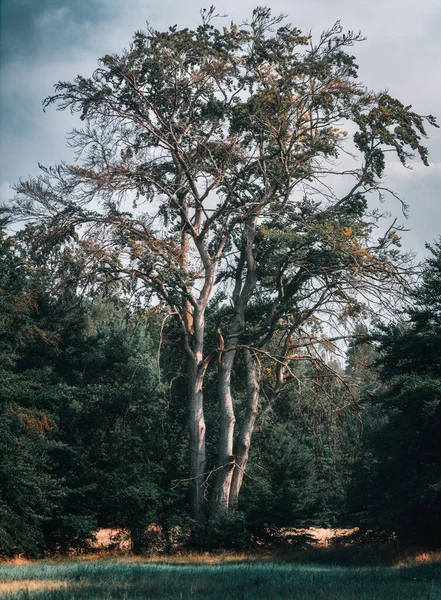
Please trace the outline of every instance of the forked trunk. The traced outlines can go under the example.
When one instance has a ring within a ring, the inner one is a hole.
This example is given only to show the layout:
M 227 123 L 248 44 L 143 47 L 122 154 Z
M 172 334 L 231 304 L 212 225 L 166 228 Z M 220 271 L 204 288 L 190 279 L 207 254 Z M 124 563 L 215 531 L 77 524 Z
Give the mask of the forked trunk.
M 231 374 L 239 343 L 244 327 L 245 310 L 254 291 L 257 279 L 253 251 L 253 247 L 256 231 L 257 215 L 251 215 L 245 227 L 245 242 L 236 271 L 236 281 L 233 296 L 235 315 L 229 331 L 226 344 L 221 353 L 218 374 L 218 391 L 220 414 L 220 428 L 219 439 L 218 464 L 215 485 L 213 492 L 211 507 L 211 517 L 215 516 L 221 509 L 230 510 L 231 488 L 236 467 L 236 458 L 233 453 L 235 419 L 231 387 Z M 247 269 L 244 282 L 242 278 L 244 265 Z

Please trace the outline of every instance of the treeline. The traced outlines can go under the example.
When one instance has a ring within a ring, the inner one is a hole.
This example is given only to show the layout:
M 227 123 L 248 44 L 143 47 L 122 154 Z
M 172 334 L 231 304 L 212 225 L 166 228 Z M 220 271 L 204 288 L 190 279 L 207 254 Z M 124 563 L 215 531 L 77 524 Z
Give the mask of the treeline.
M 82 274 L 71 259 L 76 243 L 53 241 L 42 249 L 34 249 L 32 227 L 8 238 L 4 221 L 0 247 L 0 555 L 38 555 L 87 548 L 98 528 L 109 527 L 128 530 L 135 553 L 160 545 L 167 550 L 180 543 L 210 547 L 243 547 L 254 542 L 275 543 L 281 528 L 312 526 L 358 526 L 365 530 L 397 534 L 403 541 L 437 545 L 441 532 L 441 244 L 435 245 L 408 314 L 398 323 L 377 328 L 368 334 L 361 328 L 348 350 L 346 366 L 328 361 L 330 368 L 316 373 L 308 362 L 298 364 L 296 377 L 285 387 L 273 409 L 258 423 L 238 511 L 220 513 L 207 531 L 195 538 L 189 499 L 185 353 L 181 350 L 180 333 L 162 305 L 150 306 L 126 302 L 122 288 L 108 284 L 82 293 Z M 219 411 L 215 398 L 215 365 L 208 372 L 206 420 L 212 433 L 207 442 L 207 456 L 215 456 Z M 235 366 L 234 395 L 239 416 L 246 408 L 245 368 L 240 360 Z M 219 314 L 213 309 L 207 320 L 214 337 Z M 215 473 L 207 471 L 204 484 L 209 495 Z

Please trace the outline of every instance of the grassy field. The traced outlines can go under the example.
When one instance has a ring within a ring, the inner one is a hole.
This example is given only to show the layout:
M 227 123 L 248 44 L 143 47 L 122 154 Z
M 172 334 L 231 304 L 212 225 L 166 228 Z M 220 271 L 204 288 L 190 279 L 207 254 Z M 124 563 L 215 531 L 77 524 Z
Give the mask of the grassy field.
M 249 562 L 216 564 L 178 564 L 118 560 L 96 561 L 82 561 L 74 560 L 69 562 L 45 561 L 26 564 L 8 564 L 0 566 L 0 597 L 26 600 L 109 599 L 162 599 L 250 600 L 267 599 L 275 600 L 286 598 L 298 600 L 441 600 L 441 563 L 433 563 L 395 567 L 349 567 L 314 564 L 302 564 L 279 561 Z

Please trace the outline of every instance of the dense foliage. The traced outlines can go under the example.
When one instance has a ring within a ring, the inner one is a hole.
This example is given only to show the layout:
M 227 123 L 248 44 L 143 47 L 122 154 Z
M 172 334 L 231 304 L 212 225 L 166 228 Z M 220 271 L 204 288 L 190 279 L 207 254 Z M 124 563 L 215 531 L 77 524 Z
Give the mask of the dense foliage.
M 180 474 L 181 445 L 183 420 L 179 407 L 175 411 L 157 365 L 158 318 L 130 314 L 121 302 L 113 298 L 79 298 L 74 281 L 54 282 L 54 273 L 32 261 L 24 241 L 2 236 L 1 306 L 2 318 L 0 413 L 1 440 L 0 481 L 0 548 L 5 555 L 20 552 L 31 554 L 83 546 L 99 526 L 122 527 L 130 531 L 134 548 L 141 549 L 145 530 L 150 523 L 164 523 L 171 518 L 167 508 L 179 495 L 170 489 L 174 473 Z
M 55 275 L 29 252 L 26 231 L 15 237 L 2 236 L 1 307 L 2 315 L 0 417 L 0 547 L 3 555 L 22 553 L 30 555 L 86 547 L 100 526 L 129 530 L 135 552 L 158 544 L 186 543 L 191 521 L 186 492 L 185 396 L 180 360 L 171 343 L 159 344 L 161 335 L 172 341 L 176 333 L 157 310 L 136 314 L 117 296 L 79 297 L 73 277 Z M 348 407 L 341 381 L 326 375 L 318 387 L 317 378 L 305 365 L 301 389 L 293 383 L 285 389 L 273 411 L 259 424 L 239 512 L 227 518 L 221 515 L 212 527 L 211 538 L 197 541 L 209 547 L 242 547 L 254 541 L 276 542 L 281 528 L 312 525 L 333 526 L 343 523 L 394 532 L 403 540 L 437 545 L 440 533 L 440 455 L 441 375 L 439 358 L 441 301 L 441 245 L 434 245 L 407 321 L 383 327 L 369 342 L 349 345 L 347 374 L 362 393 L 364 436 L 359 459 L 355 462 L 360 440 L 359 406 Z M 242 376 L 237 379 L 238 410 L 245 410 L 245 384 Z M 217 414 L 215 403 L 207 413 L 207 421 L 215 425 Z
M 191 522 L 185 481 L 187 448 L 185 442 L 185 393 L 182 389 L 180 355 L 173 351 L 173 325 L 167 332 L 168 343 L 163 344 L 158 354 L 161 332 L 166 324 L 160 311 L 134 313 L 115 295 L 79 297 L 73 273 L 53 272 L 50 259 L 44 263 L 29 250 L 30 229 L 14 237 L 2 237 L 1 319 L 3 324 L 0 403 L 1 450 L 0 469 L 0 547 L 3 555 L 22 553 L 33 555 L 75 548 L 85 548 L 99 527 L 122 528 L 130 532 L 134 551 L 141 551 L 156 541 L 148 525 L 160 526 L 162 543 L 169 544 L 179 525 L 179 539 L 183 542 Z M 262 426 L 245 485 L 246 493 L 241 512 L 227 523 L 221 520 L 213 527 L 211 541 L 205 544 L 239 547 L 250 542 L 250 535 L 265 536 L 271 527 L 336 523 L 338 508 L 330 506 L 338 488 L 329 487 L 330 479 L 340 481 L 334 470 L 350 463 L 341 448 L 338 457 L 325 415 L 322 420 L 311 403 L 317 396 L 314 386 L 306 386 L 301 398 L 297 389 L 287 390 L 275 412 Z M 239 402 L 245 410 L 244 382 L 237 390 Z M 215 426 L 217 411 L 214 403 L 206 418 Z M 334 422 L 332 435 L 343 435 Z M 321 435 L 315 438 L 314 429 L 321 429 Z
M 379 354 L 377 364 L 383 385 L 365 397 L 367 405 L 366 438 L 360 461 L 356 466 L 356 486 L 354 490 L 353 507 L 358 514 L 358 521 L 369 528 L 382 528 L 397 533 L 401 540 L 439 545 L 441 537 L 441 364 L 440 356 L 441 340 L 441 242 L 429 247 L 432 255 L 427 261 L 421 283 L 414 295 L 415 305 L 408 311 L 407 320 L 383 327 L 374 336 Z

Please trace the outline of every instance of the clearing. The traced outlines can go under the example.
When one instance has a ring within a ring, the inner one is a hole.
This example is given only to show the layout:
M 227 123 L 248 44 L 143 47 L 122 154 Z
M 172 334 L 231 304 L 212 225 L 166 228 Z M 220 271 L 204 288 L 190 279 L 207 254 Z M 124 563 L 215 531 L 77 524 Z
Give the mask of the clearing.
M 0 598 L 35 600 L 150 599 L 172 600 L 183 599 L 228 600 L 276 600 L 286 598 L 301 600 L 435 600 L 441 598 L 441 563 L 416 563 L 392 567 L 357 567 L 294 563 L 280 560 L 231 562 L 216 564 L 184 564 L 164 562 L 150 562 L 142 560 L 83 560 L 73 559 L 68 561 L 54 560 L 27 562 L 23 564 L 3 564 L 0 568 Z

